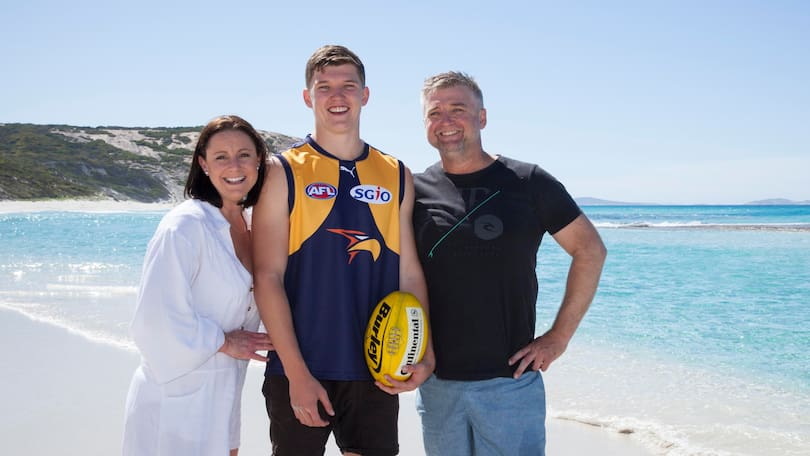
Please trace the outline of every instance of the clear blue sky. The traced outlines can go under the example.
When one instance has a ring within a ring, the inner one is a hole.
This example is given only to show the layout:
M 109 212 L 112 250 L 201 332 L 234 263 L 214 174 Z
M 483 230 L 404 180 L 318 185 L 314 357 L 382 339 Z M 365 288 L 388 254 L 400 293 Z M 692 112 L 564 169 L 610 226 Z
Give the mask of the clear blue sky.
M 312 115 L 302 101 L 304 62 L 323 43 L 345 44 L 359 54 L 366 66 L 371 96 L 362 116 L 361 134 L 367 142 L 403 160 L 415 172 L 438 160 L 436 152 L 425 142 L 418 95 L 425 76 L 452 69 L 474 75 L 484 92 L 489 124 L 482 134 L 486 151 L 537 163 L 561 180 L 575 197 L 589 196 L 621 201 L 671 203 L 738 203 L 776 197 L 810 201 L 810 1 L 524 1 L 361 1 L 357 2 L 287 1 L 28 1 L 6 2 L 0 11 L 0 122 L 48 123 L 87 126 L 200 126 L 218 114 L 237 113 L 261 129 L 302 137 L 312 130 Z

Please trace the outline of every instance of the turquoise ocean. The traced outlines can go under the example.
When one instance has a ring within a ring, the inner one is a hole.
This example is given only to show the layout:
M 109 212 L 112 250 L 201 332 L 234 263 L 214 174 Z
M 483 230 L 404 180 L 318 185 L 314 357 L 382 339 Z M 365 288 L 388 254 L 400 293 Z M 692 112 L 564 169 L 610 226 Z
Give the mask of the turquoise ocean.
M 627 434 L 660 455 L 810 455 L 810 206 L 584 206 L 584 210 L 598 228 L 609 252 L 598 294 L 567 351 L 545 374 L 550 416 L 603 427 L 605 431 Z M 164 212 L 29 212 L 0 214 L 0 310 L 18 312 L 44 324 L 56 325 L 95 341 L 134 351 L 127 330 L 137 288 L 145 247 Z M 542 333 L 552 322 L 562 294 L 569 259 L 549 235 L 545 237 L 538 258 L 539 296 L 537 306 L 537 331 Z

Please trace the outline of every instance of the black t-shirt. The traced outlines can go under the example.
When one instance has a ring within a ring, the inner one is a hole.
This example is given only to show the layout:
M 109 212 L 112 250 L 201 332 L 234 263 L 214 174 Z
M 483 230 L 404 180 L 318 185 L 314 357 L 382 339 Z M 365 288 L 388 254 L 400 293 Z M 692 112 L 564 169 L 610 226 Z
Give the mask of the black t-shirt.
M 445 173 L 439 162 L 415 177 L 416 202 L 413 217 L 417 246 L 428 284 L 431 328 L 436 356 L 436 375 L 441 378 L 455 380 L 476 380 L 512 376 L 513 368 L 507 365 L 508 358 L 534 338 L 537 292 L 536 257 L 544 232 L 554 234 L 575 219 L 582 212 L 561 183 L 536 165 L 499 157 L 493 164 L 475 173 L 459 175 Z

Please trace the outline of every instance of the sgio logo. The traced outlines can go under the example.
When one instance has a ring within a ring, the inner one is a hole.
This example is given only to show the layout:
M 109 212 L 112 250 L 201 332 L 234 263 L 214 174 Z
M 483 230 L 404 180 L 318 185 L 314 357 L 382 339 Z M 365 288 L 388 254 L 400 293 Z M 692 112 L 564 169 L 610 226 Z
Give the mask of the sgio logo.
M 385 204 L 391 201 L 392 195 L 390 191 L 382 187 L 374 185 L 359 185 L 351 188 L 351 195 L 354 199 L 371 204 Z
M 311 183 L 305 188 L 305 192 L 308 197 L 315 199 L 329 199 L 333 198 L 337 195 L 337 191 L 335 187 L 330 184 L 326 183 L 316 182 L 318 183 Z

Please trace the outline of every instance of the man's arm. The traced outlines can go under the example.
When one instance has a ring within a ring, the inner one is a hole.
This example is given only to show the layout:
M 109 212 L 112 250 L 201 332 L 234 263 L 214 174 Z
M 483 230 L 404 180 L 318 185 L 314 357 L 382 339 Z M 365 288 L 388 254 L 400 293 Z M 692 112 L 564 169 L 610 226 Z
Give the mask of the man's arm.
M 422 268 L 418 258 L 413 229 L 412 218 L 414 203 L 414 194 L 413 177 L 409 170 L 405 167 L 405 188 L 404 197 L 400 210 L 400 290 L 406 291 L 415 295 L 422 305 L 427 316 L 429 316 L 429 308 L 427 288 Z M 393 387 L 388 387 L 377 381 L 377 386 L 390 394 L 395 394 L 416 389 L 420 385 L 432 374 L 435 367 L 435 359 L 430 334 L 428 330 L 427 346 L 423 360 L 413 366 L 406 366 L 404 370 L 413 374 L 407 381 L 403 382 L 386 377 Z
M 533 370 L 546 371 L 551 363 L 562 355 L 594 298 L 607 252 L 605 247 L 596 229 L 583 213 L 565 227 L 552 236 L 572 258 L 563 299 L 556 318 L 551 328 L 509 359 L 509 366 L 520 362 L 514 374 L 516 379 L 529 367 Z
M 284 277 L 287 265 L 289 242 L 289 213 L 287 199 L 288 191 L 285 173 L 278 158 L 274 157 L 270 160 L 266 181 L 253 213 L 254 294 L 261 317 L 284 367 L 290 386 L 290 403 L 298 420 L 306 426 L 324 426 L 328 424 L 318 413 L 317 402 L 321 401 L 328 414 L 335 415 L 324 388 L 311 374 L 301 354 L 295 332 L 290 308 L 284 287 Z

